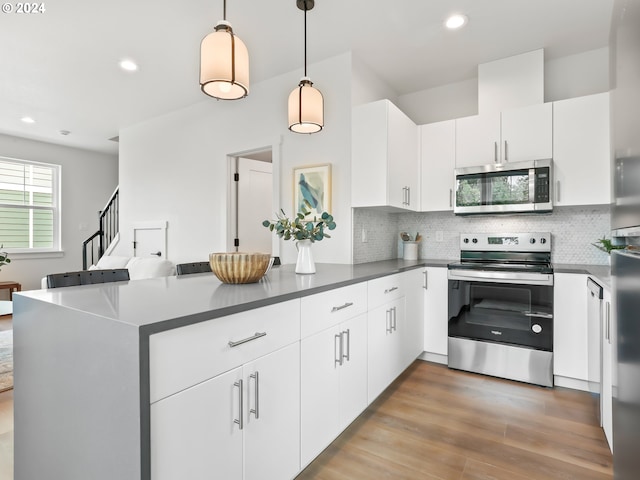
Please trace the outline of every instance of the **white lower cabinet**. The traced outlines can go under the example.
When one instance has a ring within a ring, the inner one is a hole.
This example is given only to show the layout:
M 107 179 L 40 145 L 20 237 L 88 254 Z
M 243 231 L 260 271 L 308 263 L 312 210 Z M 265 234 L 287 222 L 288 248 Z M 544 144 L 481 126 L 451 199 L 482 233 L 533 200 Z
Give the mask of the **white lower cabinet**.
M 612 405 L 612 395 L 614 368 L 612 344 L 613 326 L 612 322 L 615 317 L 612 308 L 611 294 L 609 290 L 605 288 L 603 293 L 602 334 L 602 374 L 601 397 L 602 415 L 601 417 L 603 429 L 611 451 L 613 451 L 613 428 Z
M 299 470 L 299 378 L 299 342 L 279 350 L 159 401 L 151 405 L 151 471 L 153 480 L 173 480 L 184 477 L 193 480 L 217 478 L 245 480 L 272 478 L 282 479 L 293 478 Z
M 359 415 L 367 407 L 367 314 L 365 313 L 301 340 L 300 360 L 301 368 L 301 467 L 306 466 L 328 445 L 339 435 L 341 431 Z
M 368 348 L 369 352 L 368 365 L 368 402 L 371 403 L 406 367 L 403 355 L 403 331 L 405 327 L 405 296 L 369 311 L 368 326 Z
M 426 274 L 424 294 L 424 350 L 425 352 L 444 356 L 438 359 L 446 362 L 445 357 L 448 353 L 448 289 L 447 268 L 433 267 L 427 267 Z

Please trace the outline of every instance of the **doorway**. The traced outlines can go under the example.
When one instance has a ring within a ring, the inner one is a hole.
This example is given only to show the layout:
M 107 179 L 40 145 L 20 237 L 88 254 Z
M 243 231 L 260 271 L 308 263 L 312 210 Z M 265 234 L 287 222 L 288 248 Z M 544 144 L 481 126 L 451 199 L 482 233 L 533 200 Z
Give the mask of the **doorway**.
M 272 219 L 274 214 L 273 203 L 273 166 L 272 149 L 268 148 L 232 157 L 233 180 L 231 186 L 231 203 L 235 208 L 231 208 L 231 227 L 230 232 L 233 237 L 231 243 L 233 250 L 245 252 L 259 252 L 273 254 L 273 234 L 261 224 L 266 219 Z

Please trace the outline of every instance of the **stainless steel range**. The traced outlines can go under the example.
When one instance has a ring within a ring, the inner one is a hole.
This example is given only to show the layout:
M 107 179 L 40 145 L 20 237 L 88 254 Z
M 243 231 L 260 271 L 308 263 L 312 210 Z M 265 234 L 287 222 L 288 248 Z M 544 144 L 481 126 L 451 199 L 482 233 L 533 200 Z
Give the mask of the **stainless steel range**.
M 448 366 L 452 368 L 474 372 L 546 386 L 553 386 L 553 270 L 551 264 L 551 233 L 461 234 L 460 241 L 461 254 L 460 262 L 448 264 Z

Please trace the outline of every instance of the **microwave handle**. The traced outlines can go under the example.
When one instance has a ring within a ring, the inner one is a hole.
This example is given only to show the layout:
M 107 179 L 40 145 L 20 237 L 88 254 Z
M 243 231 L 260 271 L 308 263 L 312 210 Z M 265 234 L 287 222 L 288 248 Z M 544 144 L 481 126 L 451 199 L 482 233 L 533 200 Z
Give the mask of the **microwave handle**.
M 494 163 L 499 163 L 498 154 L 498 143 L 496 140 L 494 143 Z

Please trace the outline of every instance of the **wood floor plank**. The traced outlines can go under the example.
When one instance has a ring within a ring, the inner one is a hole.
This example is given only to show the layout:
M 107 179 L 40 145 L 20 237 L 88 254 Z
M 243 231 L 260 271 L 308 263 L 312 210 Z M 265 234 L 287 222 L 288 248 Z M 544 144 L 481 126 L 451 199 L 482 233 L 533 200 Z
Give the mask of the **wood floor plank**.
M 602 432 L 597 426 L 593 398 L 588 393 L 539 387 L 449 369 L 445 366 L 417 361 L 388 389 L 326 450 L 298 478 L 332 479 L 391 478 L 475 480 L 505 479 L 612 480 L 612 460 Z

